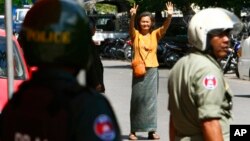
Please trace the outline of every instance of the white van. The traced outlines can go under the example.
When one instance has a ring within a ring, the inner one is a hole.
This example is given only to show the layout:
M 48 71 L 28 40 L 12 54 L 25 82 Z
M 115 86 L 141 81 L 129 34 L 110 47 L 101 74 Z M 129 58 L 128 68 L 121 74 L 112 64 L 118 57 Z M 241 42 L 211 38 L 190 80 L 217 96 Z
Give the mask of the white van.
M 244 40 L 241 41 L 241 56 L 239 57 L 238 68 L 240 79 L 250 80 L 250 36 Z
M 13 33 L 18 34 L 20 30 L 25 17 L 30 8 L 19 8 L 17 9 L 16 9 L 14 14 L 13 15 L 14 22 L 13 25 Z

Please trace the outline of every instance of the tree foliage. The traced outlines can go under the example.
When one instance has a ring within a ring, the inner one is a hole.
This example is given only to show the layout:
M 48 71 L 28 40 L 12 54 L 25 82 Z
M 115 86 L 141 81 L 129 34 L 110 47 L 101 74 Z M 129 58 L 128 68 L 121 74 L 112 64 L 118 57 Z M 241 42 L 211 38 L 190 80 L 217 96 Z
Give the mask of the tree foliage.
M 178 9 L 182 10 L 187 8 L 188 7 L 193 3 L 198 6 L 202 8 L 213 7 L 215 6 L 220 7 L 226 8 L 231 10 L 232 9 L 234 10 L 237 15 L 239 15 L 240 10 L 244 7 L 250 7 L 250 1 L 248 0 L 175 0 L 173 1 L 172 1 Z M 161 11 L 165 9 L 165 3 L 168 1 L 166 0 L 134 0 L 139 6 L 139 11 L 149 11 L 153 12 L 157 11 Z
M 96 9 L 98 12 L 105 13 L 116 13 L 117 11 L 116 7 L 114 5 L 106 4 L 96 4 Z
M 13 7 L 22 7 L 22 5 L 26 4 L 30 4 L 33 2 L 30 0 L 12 0 L 12 3 Z M 0 0 L 0 14 L 4 14 L 5 6 L 5 1 L 8 1 L 6 0 Z
M 138 10 L 139 12 L 146 11 L 154 12 L 156 11 L 160 11 L 164 10 L 165 6 L 165 0 L 134 0 L 137 5 L 139 5 L 139 9 Z

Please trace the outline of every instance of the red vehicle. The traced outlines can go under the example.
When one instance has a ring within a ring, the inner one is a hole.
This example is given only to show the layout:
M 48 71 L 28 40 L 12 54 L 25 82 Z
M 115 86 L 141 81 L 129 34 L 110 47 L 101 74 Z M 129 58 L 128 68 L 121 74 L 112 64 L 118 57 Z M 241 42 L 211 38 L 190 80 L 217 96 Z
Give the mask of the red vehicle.
M 5 30 L 0 29 L 0 113 L 1 113 L 3 108 L 8 100 L 8 89 L 7 84 L 8 86 L 7 79 L 7 56 L 6 45 L 7 47 L 6 40 L 6 35 Z M 14 91 L 16 91 L 18 90 L 18 86 L 24 81 L 28 79 L 30 75 L 29 76 L 28 68 L 24 59 L 22 50 L 15 36 L 14 35 L 12 39 L 13 43 L 13 53 L 14 73 Z

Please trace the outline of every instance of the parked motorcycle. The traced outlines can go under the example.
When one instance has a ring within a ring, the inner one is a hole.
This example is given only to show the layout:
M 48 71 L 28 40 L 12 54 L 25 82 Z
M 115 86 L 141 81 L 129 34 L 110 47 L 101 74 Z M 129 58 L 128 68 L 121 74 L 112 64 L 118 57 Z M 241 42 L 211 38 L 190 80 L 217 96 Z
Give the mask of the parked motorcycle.
M 130 39 L 128 39 L 124 45 L 124 52 L 125 60 L 129 61 L 130 62 L 131 62 L 133 54 L 132 49 L 132 43 Z
M 163 41 L 159 43 L 157 53 L 157 57 L 160 64 L 169 68 L 172 68 L 177 61 L 182 57 L 191 51 L 191 47 L 189 47 L 186 43 L 180 42 L 182 43 L 179 43 L 175 41 Z
M 231 37 L 231 41 L 232 45 L 230 49 L 229 47 L 228 53 L 226 57 L 220 61 L 221 66 L 224 74 L 225 74 L 230 71 L 233 71 L 239 79 L 238 64 L 238 52 L 241 47 L 240 45 L 240 41 L 237 38 Z
M 104 39 L 106 40 L 102 43 L 101 48 L 101 56 L 105 58 L 116 59 L 123 59 L 125 58 L 124 53 L 124 45 L 126 40 L 121 38 L 107 38 L 109 39 Z
M 169 68 L 172 68 L 173 66 L 178 60 L 189 52 L 190 52 L 191 48 L 185 43 L 181 42 L 181 43 L 171 41 L 161 40 L 158 45 L 157 51 L 157 55 L 158 61 L 161 66 L 165 66 Z M 126 60 L 131 61 L 133 54 L 132 45 L 130 40 L 129 39 L 126 43 L 125 48 L 125 52 L 124 50 Z

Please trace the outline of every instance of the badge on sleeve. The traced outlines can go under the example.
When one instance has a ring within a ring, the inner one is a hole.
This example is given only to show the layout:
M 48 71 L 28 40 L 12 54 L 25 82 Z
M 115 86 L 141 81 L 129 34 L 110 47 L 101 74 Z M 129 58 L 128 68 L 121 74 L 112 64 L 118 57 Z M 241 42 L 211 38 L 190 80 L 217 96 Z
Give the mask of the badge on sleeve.
M 96 135 L 100 138 L 105 141 L 110 141 L 114 140 L 114 139 L 116 135 L 114 129 L 113 124 L 109 116 L 104 114 L 101 115 L 100 115 L 95 119 L 94 126 L 94 130 Z
M 207 89 L 211 89 L 211 90 L 216 88 L 217 86 L 217 78 L 213 75 L 208 75 L 204 77 L 203 80 L 203 86 Z

